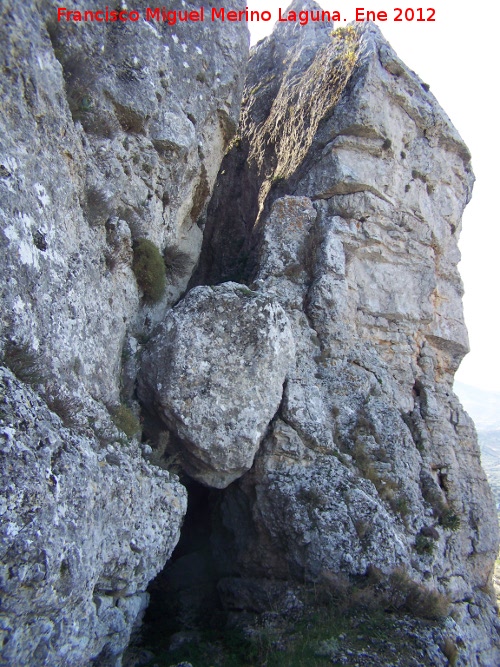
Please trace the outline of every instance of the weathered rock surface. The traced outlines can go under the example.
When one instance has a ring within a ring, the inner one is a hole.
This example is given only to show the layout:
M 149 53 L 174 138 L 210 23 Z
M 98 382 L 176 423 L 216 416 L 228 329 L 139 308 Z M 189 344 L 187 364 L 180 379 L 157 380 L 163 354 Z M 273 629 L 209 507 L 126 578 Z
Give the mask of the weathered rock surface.
M 147 329 L 182 292 L 198 256 L 202 233 L 196 222 L 206 204 L 224 152 L 237 124 L 248 38 L 246 27 L 240 24 L 177 24 L 174 30 L 162 22 L 111 23 L 57 21 L 57 2 L 1 3 L 1 81 L 2 112 L 0 136 L 1 243 L 1 338 L 27 342 L 44 363 L 47 376 L 54 382 L 108 404 L 117 404 L 123 342 Z M 154 306 L 143 304 L 132 268 L 132 242 L 145 236 L 166 253 L 169 282 L 164 299 Z M 70 10 L 102 10 L 100 1 L 74 2 Z M 180 0 L 168 5 L 173 9 L 185 8 Z
M 180 295 L 197 260 L 203 233 L 196 223 L 207 202 L 224 152 L 237 125 L 249 36 L 243 24 L 179 24 L 173 29 L 160 22 L 109 23 L 56 21 L 58 4 L 50 0 L 18 3 L 7 0 L 0 6 L 0 249 L 0 359 L 33 387 L 23 387 L 8 374 L 2 376 L 2 436 L 4 443 L 1 498 L 2 622 L 4 637 L 0 663 L 14 665 L 118 665 L 132 627 L 146 603 L 147 582 L 161 569 L 176 543 L 186 504 L 185 488 L 141 459 L 138 443 L 119 433 L 110 416 L 122 401 L 132 402 L 139 341 Z M 144 299 L 133 271 L 134 243 L 141 238 L 150 239 L 165 256 L 167 279 L 166 295 L 154 305 Z M 70 11 L 105 9 L 97 0 L 75 1 Z M 67 430 L 45 402 L 76 430 Z M 168 7 L 183 10 L 187 3 L 175 0 Z
M 140 620 L 148 601 L 147 584 L 163 566 L 177 542 L 186 506 L 186 491 L 168 472 L 151 466 L 127 444 L 117 442 L 100 451 L 92 432 L 85 434 L 67 429 L 34 392 L 18 381 L 10 371 L 2 368 L 0 374 L 0 470 L 2 494 L 0 502 L 1 547 L 0 586 L 2 591 L 1 624 L 1 664 L 24 665 L 84 666 L 89 664 L 116 665 L 129 640 L 133 625 Z
M 227 155 L 208 214 L 204 251 L 198 273 L 199 282 L 238 279 L 281 303 L 291 322 L 297 352 L 295 368 L 289 372 L 282 405 L 251 471 L 227 490 L 222 506 L 223 524 L 234 535 L 234 550 L 227 565 L 235 580 L 235 591 L 256 578 L 319 582 L 327 573 L 362 577 L 372 565 L 387 574 L 401 568 L 415 581 L 450 598 L 464 643 L 463 664 L 491 666 L 500 660 L 496 614 L 488 587 L 498 544 L 498 526 L 491 493 L 482 470 L 474 428 L 452 391 L 453 375 L 468 347 L 461 305 L 462 287 L 457 268 L 461 213 L 470 196 L 473 181 L 468 150 L 426 86 L 404 66 L 374 26 L 340 28 L 332 37 L 313 24 L 302 31 L 283 25 L 252 51 L 238 141 Z M 224 596 L 231 598 L 228 582 Z
M 15 3 L 8 0 L 0 8 L 0 90 L 2 97 L 0 144 L 0 350 L 5 367 L 0 375 L 1 537 L 1 659 L 6 665 L 117 665 L 147 601 L 146 586 L 173 552 L 186 508 L 186 492 L 176 478 L 141 459 L 133 414 L 127 439 L 109 416 L 124 399 L 138 412 L 141 399 L 147 436 L 155 432 L 170 457 L 175 453 L 208 507 L 201 519 L 213 519 L 187 541 L 171 572 L 181 585 L 190 567 L 229 610 L 263 612 L 274 603 L 293 613 L 301 608 L 300 587 L 325 581 L 359 581 L 374 571 L 388 587 L 394 572 L 430 594 L 438 591 L 452 605 L 454 642 L 460 644 L 459 665 L 490 667 L 499 663 L 498 624 L 488 585 L 499 540 L 495 509 L 480 463 L 474 427 L 452 392 L 453 375 L 468 347 L 462 312 L 457 243 L 462 211 L 470 196 L 473 181 L 468 150 L 424 83 L 404 66 L 374 26 L 342 27 L 332 35 L 326 24 L 281 25 L 252 51 L 239 133 L 223 161 L 214 195 L 207 206 L 219 165 L 237 125 L 248 39 L 243 24 L 58 24 L 55 2 Z M 143 237 L 154 243 L 166 260 L 168 290 L 156 304 L 147 301 L 133 272 L 134 244 Z M 103 9 L 96 0 L 77 1 L 71 9 Z M 442 665 L 441 649 L 432 648 L 429 660 Z M 169 8 L 197 8 L 178 1 Z
M 256 452 L 269 424 L 281 402 L 285 377 L 294 357 L 294 344 L 289 321 L 282 307 L 275 301 L 242 285 L 227 283 L 219 286 L 195 288 L 168 314 L 143 355 L 139 380 L 139 396 L 145 406 L 154 406 L 165 423 L 180 441 L 177 450 L 184 466 L 191 476 L 211 486 L 223 488 L 250 469 Z

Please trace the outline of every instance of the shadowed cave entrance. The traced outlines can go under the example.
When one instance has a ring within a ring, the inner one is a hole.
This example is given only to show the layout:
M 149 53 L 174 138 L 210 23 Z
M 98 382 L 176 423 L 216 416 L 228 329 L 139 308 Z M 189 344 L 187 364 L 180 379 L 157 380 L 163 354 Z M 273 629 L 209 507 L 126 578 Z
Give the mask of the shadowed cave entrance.
M 221 517 L 221 505 L 226 491 L 206 487 L 185 475 L 182 481 L 188 492 L 188 506 L 179 541 L 170 559 L 163 569 L 149 585 L 150 603 L 144 618 L 143 639 L 146 644 L 167 648 L 186 641 L 196 641 L 199 631 L 222 629 L 227 615 L 219 596 L 217 585 L 221 578 L 235 574 L 231 556 L 234 551 L 231 533 L 224 529 Z
M 396 652 L 409 658 L 400 665 L 413 667 L 417 664 L 442 664 L 431 661 L 429 650 L 444 641 L 439 624 L 448 612 L 449 602 L 446 597 L 413 581 L 400 570 L 387 577 L 374 566 L 354 579 L 333 571 L 314 582 L 308 581 L 297 572 L 275 577 L 269 575 L 280 562 L 282 554 L 270 553 L 273 564 L 267 561 L 258 545 L 259 529 L 253 524 L 250 502 L 237 480 L 224 490 L 209 488 L 182 474 L 182 482 L 188 491 L 188 506 L 178 545 L 163 570 L 149 586 L 150 604 L 146 612 L 140 638 L 131 649 L 145 649 L 146 662 L 125 662 L 126 666 L 153 665 L 168 667 L 189 663 L 196 667 L 233 667 L 293 665 L 327 667 L 333 657 L 347 660 L 339 664 L 392 664 Z M 388 637 L 379 645 L 366 638 L 373 635 Z M 430 646 L 427 632 L 430 627 L 438 634 Z M 410 638 L 400 630 L 403 621 L 413 633 Z M 333 639 L 330 654 L 317 653 Z M 349 661 L 358 652 L 367 662 Z

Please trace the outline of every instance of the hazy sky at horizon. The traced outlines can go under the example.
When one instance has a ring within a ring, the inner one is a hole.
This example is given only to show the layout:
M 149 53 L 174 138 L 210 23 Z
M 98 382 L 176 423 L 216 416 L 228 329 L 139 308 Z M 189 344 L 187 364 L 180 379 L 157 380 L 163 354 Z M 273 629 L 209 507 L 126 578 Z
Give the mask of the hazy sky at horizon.
M 497 180 L 500 145 L 499 132 L 495 128 L 498 109 L 496 88 L 498 76 L 494 68 L 499 64 L 497 27 L 500 23 L 500 9 L 497 3 L 433 0 L 426 3 L 381 0 L 373 3 L 353 0 L 338 2 L 320 0 L 317 4 L 330 11 L 338 10 L 349 21 L 355 19 L 355 7 L 387 12 L 389 21 L 377 23 L 401 59 L 427 83 L 470 149 L 476 180 L 473 197 L 464 214 L 460 248 L 463 257 L 459 267 L 465 286 L 464 308 L 472 351 L 464 360 L 457 374 L 457 380 L 484 389 L 500 391 L 499 316 L 498 293 L 500 286 L 500 239 L 499 210 L 494 199 L 500 189 Z M 393 22 L 394 7 L 425 9 L 431 7 L 436 10 L 434 22 Z M 277 19 L 279 7 L 285 12 L 289 2 L 276 0 L 247 0 L 248 9 L 269 10 Z M 274 21 L 267 23 L 249 23 L 253 44 L 271 31 Z

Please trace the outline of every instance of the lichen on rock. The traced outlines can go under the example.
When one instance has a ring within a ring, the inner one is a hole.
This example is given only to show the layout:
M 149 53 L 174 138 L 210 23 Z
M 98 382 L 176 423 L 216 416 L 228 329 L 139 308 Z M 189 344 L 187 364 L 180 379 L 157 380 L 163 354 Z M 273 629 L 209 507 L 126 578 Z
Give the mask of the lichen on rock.
M 474 428 L 452 391 L 453 376 L 468 348 L 457 265 L 462 212 L 471 195 L 473 179 L 468 149 L 426 86 L 400 60 L 373 24 L 336 29 L 317 21 L 301 27 L 285 22 L 252 50 L 243 87 L 248 42 L 245 26 L 236 22 L 114 25 L 57 22 L 55 2 L 17 3 L 6 0 L 0 11 L 0 88 L 3 104 L 0 138 L 1 235 L 0 390 L 0 537 L 2 601 L 0 660 L 8 664 L 117 667 L 147 603 L 149 583 L 171 558 L 154 591 L 169 598 L 160 584 L 174 580 L 173 595 L 188 625 L 218 609 L 236 624 L 251 616 L 287 620 L 304 612 L 309 589 L 342 589 L 343 599 L 361 591 L 383 610 L 412 612 L 434 622 L 451 612 L 453 617 L 427 628 L 409 618 L 398 620 L 402 634 L 417 632 L 424 662 L 489 667 L 499 662 L 498 621 L 488 586 L 499 540 L 495 508 L 481 465 Z M 317 648 L 333 657 L 338 640 L 326 637 Z M 293 8 L 317 9 L 313 0 L 294 0 Z M 181 550 L 173 554 L 185 515 Z M 88 0 L 84 9 L 101 9 L 97 0 Z M 169 469 L 174 459 L 184 484 Z
M 101 450 L 92 432 L 86 434 L 66 428 L 37 395 L 6 369 L 0 368 L 0 474 L 2 478 L 1 520 L 2 662 L 11 665 L 87 665 L 100 656 L 117 664 L 128 643 L 132 629 L 140 620 L 148 602 L 147 584 L 163 566 L 177 542 L 186 506 L 186 490 L 166 472 L 150 466 L 133 447 L 117 442 Z
M 249 470 L 260 443 L 281 402 L 284 384 L 294 356 L 294 343 L 288 318 L 279 304 L 267 296 L 248 289 L 245 285 L 226 283 L 215 287 L 199 287 L 194 289 L 168 314 L 149 343 L 143 355 L 139 380 L 139 396 L 145 406 L 155 411 L 179 440 L 178 451 L 186 471 L 192 476 L 210 486 L 223 488 Z

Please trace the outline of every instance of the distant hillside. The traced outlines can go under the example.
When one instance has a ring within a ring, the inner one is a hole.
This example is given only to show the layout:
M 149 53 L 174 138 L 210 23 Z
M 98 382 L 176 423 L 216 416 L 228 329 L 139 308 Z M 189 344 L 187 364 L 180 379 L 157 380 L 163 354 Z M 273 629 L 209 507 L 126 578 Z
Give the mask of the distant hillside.
M 478 438 L 481 450 L 481 460 L 494 495 L 498 510 L 500 511 L 500 431 L 478 431 Z
M 481 460 L 494 495 L 498 510 L 500 510 L 500 392 L 492 392 L 479 389 L 459 382 L 455 382 L 454 389 L 463 405 L 476 424 L 481 452 Z
M 459 382 L 455 382 L 454 389 L 464 407 L 474 421 L 478 431 L 500 431 L 500 392 L 493 392 L 480 389 Z

